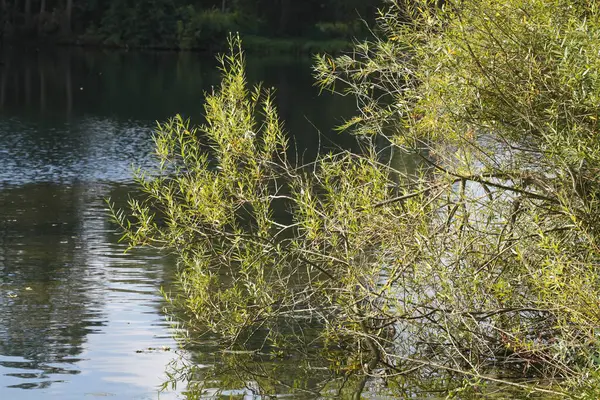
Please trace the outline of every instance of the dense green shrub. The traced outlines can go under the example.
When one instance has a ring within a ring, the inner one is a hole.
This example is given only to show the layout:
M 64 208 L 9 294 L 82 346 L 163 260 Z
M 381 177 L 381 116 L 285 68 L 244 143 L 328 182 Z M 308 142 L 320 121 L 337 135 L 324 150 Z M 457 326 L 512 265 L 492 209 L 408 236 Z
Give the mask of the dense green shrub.
M 191 5 L 180 8 L 178 15 L 179 19 L 177 22 L 177 41 L 179 49 L 193 49 L 222 48 L 226 41 L 228 34 L 239 30 L 238 20 L 239 18 L 236 13 L 223 12 L 215 9 L 207 10 L 197 10 Z
M 120 46 L 124 45 L 142 47 L 173 47 L 175 43 L 176 11 L 173 2 L 166 0 L 143 0 L 141 1 L 129 1 L 111 2 L 110 6 L 103 16 L 98 29 L 87 33 L 102 38 L 104 44 Z
M 268 92 L 247 89 L 239 40 L 232 40 L 232 53 L 222 59 L 223 82 L 205 101 L 206 125 L 195 127 L 178 117 L 158 127 L 156 140 L 159 174 L 140 172 L 138 181 L 147 197 L 142 201 L 131 200 L 129 212 L 114 212 L 131 245 L 149 245 L 175 252 L 179 257 L 182 295 L 173 299 L 192 335 L 207 332 L 218 334 L 224 346 L 243 346 L 256 337 L 272 354 L 300 351 L 307 355 L 343 349 L 342 356 L 332 359 L 331 369 L 342 375 L 362 377 L 359 390 L 372 375 L 399 384 L 405 374 L 433 380 L 448 394 L 478 391 L 487 383 L 511 386 L 561 397 L 598 398 L 600 337 L 600 144 L 598 123 L 600 103 L 600 11 L 594 0 L 489 0 L 447 1 L 442 9 L 428 1 L 393 2 L 379 20 L 379 38 L 356 45 L 352 55 L 316 57 L 316 76 L 321 87 L 356 97 L 360 113 L 342 126 L 363 139 L 364 153 L 325 154 L 309 165 L 296 166 L 287 159 L 287 140 Z M 410 175 L 379 156 L 383 142 L 398 153 L 413 153 L 426 167 Z

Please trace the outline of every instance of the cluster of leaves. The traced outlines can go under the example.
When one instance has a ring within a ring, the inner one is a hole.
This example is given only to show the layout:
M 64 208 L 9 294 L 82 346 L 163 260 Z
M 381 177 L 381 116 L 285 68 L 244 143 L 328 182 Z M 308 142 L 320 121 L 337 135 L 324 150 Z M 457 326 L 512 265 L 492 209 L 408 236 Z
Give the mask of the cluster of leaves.
M 600 140 L 598 132 L 600 13 L 594 1 L 473 0 L 446 2 L 442 8 L 421 1 L 393 2 L 380 19 L 381 38 L 358 45 L 352 56 L 317 58 L 316 77 L 323 87 L 356 97 L 361 113 L 344 125 L 364 140 L 364 153 L 325 154 L 309 165 L 295 165 L 288 161 L 286 139 L 269 94 L 257 89 L 247 92 L 239 39 L 232 39 L 233 53 L 222 59 L 223 81 L 219 90 L 206 97 L 206 124 L 197 130 L 179 118 L 160 126 L 155 137 L 160 173 L 138 178 L 147 199 L 131 202 L 128 214 L 114 212 L 132 246 L 151 245 L 175 251 L 181 259 L 180 280 L 184 294 L 172 300 L 186 312 L 190 330 L 216 332 L 229 345 L 268 343 L 274 353 L 295 349 L 344 349 L 347 358 L 334 364 L 338 372 L 391 379 L 396 376 L 460 374 L 468 387 L 488 381 L 564 396 L 568 392 L 597 398 L 600 281 L 597 276 L 600 259 Z M 379 157 L 383 146 L 415 155 L 423 168 L 409 174 Z M 545 378 L 545 385 L 513 380 L 509 377 Z

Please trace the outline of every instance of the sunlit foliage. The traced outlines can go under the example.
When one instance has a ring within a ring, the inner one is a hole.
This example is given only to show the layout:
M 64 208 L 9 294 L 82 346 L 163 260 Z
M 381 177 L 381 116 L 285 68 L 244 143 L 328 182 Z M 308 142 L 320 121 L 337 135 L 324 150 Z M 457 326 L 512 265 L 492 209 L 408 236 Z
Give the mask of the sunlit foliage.
M 140 172 L 139 183 L 148 197 L 116 215 L 131 245 L 150 245 L 176 252 L 180 259 L 180 281 L 184 294 L 171 300 L 184 313 L 191 332 L 213 332 L 229 346 L 256 346 L 274 355 L 294 351 L 336 353 L 330 366 L 336 373 L 395 381 L 397 376 L 461 377 L 447 393 L 461 393 L 499 384 L 560 396 L 598 397 L 599 310 L 600 142 L 598 131 L 600 19 L 595 1 L 479 0 L 440 3 L 393 2 L 379 20 L 380 39 L 357 45 L 354 54 L 333 58 L 324 55 L 316 60 L 316 78 L 323 88 L 356 97 L 360 113 L 341 128 L 353 131 L 364 144 L 364 153 L 324 154 L 308 165 L 296 165 L 287 159 L 287 141 L 268 92 L 247 89 L 239 40 L 232 39 L 232 54 L 222 59 L 223 83 L 206 101 L 206 124 L 196 129 L 178 117 L 158 128 L 155 144 L 161 171 L 151 176 Z M 421 159 L 421 168 L 408 174 L 380 157 L 382 146 Z

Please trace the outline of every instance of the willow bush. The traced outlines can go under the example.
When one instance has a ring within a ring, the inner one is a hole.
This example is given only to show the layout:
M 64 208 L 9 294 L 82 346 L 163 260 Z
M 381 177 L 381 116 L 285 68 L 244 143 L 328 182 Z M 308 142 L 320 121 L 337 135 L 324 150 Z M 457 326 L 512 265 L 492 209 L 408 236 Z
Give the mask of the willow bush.
M 600 139 L 597 132 L 599 16 L 595 1 L 448 1 L 442 10 L 415 3 L 394 3 L 380 19 L 383 38 L 358 45 L 354 57 L 318 58 L 317 75 L 321 84 L 330 88 L 343 81 L 346 92 L 358 98 L 362 113 L 345 125 L 361 136 L 387 136 L 390 145 L 417 152 L 431 169 L 431 182 L 447 182 L 446 188 L 436 197 L 429 196 L 428 204 L 438 211 L 428 226 L 438 228 L 423 241 L 430 247 L 417 262 L 419 274 L 430 271 L 425 280 L 435 294 L 435 300 L 424 308 L 434 329 L 429 339 L 420 341 L 444 367 L 482 371 L 488 366 L 518 366 L 524 373 L 538 376 L 583 379 L 591 386 L 597 365 L 599 309 L 598 274 L 599 249 Z
M 322 154 L 316 161 L 303 165 L 289 160 L 287 140 L 268 91 L 247 88 L 240 40 L 231 39 L 231 54 L 222 58 L 222 87 L 206 96 L 206 124 L 195 128 L 179 117 L 159 126 L 155 137 L 159 171 L 151 174 L 140 171 L 138 182 L 147 197 L 131 201 L 128 211 L 113 211 L 131 246 L 144 245 L 174 251 L 179 257 L 182 294 L 170 300 L 184 314 L 190 333 L 215 332 L 225 345 L 258 348 L 276 355 L 296 350 L 336 358 L 331 367 L 343 376 L 360 376 L 359 390 L 371 377 L 399 383 L 408 376 L 444 382 L 449 394 L 479 389 L 485 384 L 506 385 L 559 397 L 597 398 L 599 391 L 600 261 L 600 137 L 598 131 L 600 92 L 600 14 L 594 1 L 522 0 L 474 0 L 441 2 L 393 1 L 380 15 L 376 39 L 357 44 L 352 55 L 316 58 L 315 77 L 323 88 L 356 97 L 359 113 L 342 127 L 353 132 L 364 145 L 364 153 Z M 384 146 L 420 158 L 423 167 L 413 174 L 400 171 L 380 156 Z M 449 385 L 448 375 L 461 378 Z

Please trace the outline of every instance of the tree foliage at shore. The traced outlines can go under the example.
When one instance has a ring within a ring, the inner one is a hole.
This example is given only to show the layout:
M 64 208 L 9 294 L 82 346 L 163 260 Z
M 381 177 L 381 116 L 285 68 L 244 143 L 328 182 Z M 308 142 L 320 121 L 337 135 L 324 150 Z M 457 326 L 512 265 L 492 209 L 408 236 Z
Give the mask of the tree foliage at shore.
M 114 214 L 132 246 L 149 245 L 175 252 L 180 257 L 180 282 L 184 293 L 170 300 L 185 313 L 190 332 L 216 332 L 227 346 L 249 346 L 258 342 L 274 354 L 299 351 L 337 356 L 330 367 L 344 376 L 381 379 L 391 383 L 411 375 L 446 383 L 443 391 L 480 389 L 482 384 L 507 385 L 560 397 L 597 398 L 600 388 L 599 342 L 600 314 L 600 137 L 598 131 L 600 100 L 600 11 L 595 1 L 474 0 L 446 2 L 441 9 L 426 2 L 393 2 L 378 20 L 379 38 L 356 46 L 352 55 L 316 58 L 315 74 L 321 87 L 356 97 L 360 113 L 343 126 L 364 143 L 364 153 L 325 154 L 307 166 L 290 160 L 286 137 L 268 92 L 247 88 L 240 42 L 233 38 L 231 55 L 222 58 L 223 84 L 206 98 L 206 125 L 193 127 L 179 117 L 159 126 L 155 138 L 160 171 L 153 175 L 140 170 L 139 183 L 147 197 Z M 423 168 L 410 174 L 381 159 L 382 143 L 398 152 L 418 156 Z M 462 381 L 444 380 L 449 375 L 462 377 Z
M 349 40 L 356 35 L 364 35 L 365 27 L 359 18 L 371 20 L 382 0 L 315 0 L 296 2 L 288 0 L 224 0 L 202 1 L 163 0 L 1 0 L 0 5 L 0 31 L 13 38 L 61 38 L 71 41 L 75 38 L 82 43 L 109 45 L 183 49 L 215 49 L 225 43 L 228 32 L 238 31 L 245 35 L 264 37 L 301 37 L 307 40 Z

